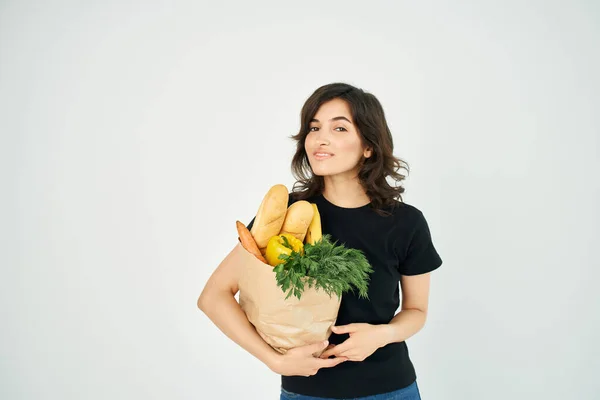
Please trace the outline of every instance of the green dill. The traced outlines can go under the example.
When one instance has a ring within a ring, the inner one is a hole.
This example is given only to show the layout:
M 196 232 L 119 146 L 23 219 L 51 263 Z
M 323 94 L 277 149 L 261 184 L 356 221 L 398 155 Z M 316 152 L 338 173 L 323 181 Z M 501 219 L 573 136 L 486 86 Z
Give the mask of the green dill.
M 285 261 L 274 268 L 277 283 L 286 294 L 286 300 L 293 295 L 300 299 L 307 284 L 309 289 L 313 287 L 324 290 L 330 297 L 334 294 L 340 297 L 345 292 L 358 290 L 359 297 L 368 299 L 368 287 L 371 274 L 373 270 L 362 251 L 337 244 L 337 241 L 332 243 L 330 235 L 324 235 L 320 240 L 313 244 L 308 243 L 304 245 L 303 252 L 292 251 L 290 255 L 282 254 L 278 257 Z

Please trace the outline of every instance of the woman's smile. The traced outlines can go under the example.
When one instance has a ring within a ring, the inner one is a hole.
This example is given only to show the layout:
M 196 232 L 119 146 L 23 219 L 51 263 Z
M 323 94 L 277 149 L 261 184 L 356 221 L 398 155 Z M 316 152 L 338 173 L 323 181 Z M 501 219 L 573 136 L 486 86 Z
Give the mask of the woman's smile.
M 315 159 L 319 161 L 326 160 L 334 156 L 334 155 L 330 153 L 326 153 L 316 152 L 314 155 Z

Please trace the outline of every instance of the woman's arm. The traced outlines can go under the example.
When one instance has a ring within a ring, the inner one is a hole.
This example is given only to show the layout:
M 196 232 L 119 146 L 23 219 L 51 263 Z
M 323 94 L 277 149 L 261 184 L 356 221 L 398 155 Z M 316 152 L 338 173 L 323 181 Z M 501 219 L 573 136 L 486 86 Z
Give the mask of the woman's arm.
M 219 265 L 210 277 L 198 299 L 197 305 L 222 332 L 228 337 L 272 369 L 279 354 L 266 343 L 256 331 L 254 327 L 248 320 L 244 312 L 234 297 L 239 290 L 238 285 L 240 269 L 236 262 L 231 262 L 233 249 Z
M 316 374 L 320 368 L 330 368 L 346 360 L 344 356 L 334 360 L 322 360 L 312 355 L 326 348 L 327 343 L 319 342 L 291 349 L 284 355 L 277 352 L 261 338 L 234 297 L 239 290 L 238 284 L 241 268 L 232 256 L 233 249 L 219 265 L 207 282 L 197 302 L 198 306 L 224 334 L 269 367 L 273 372 L 283 375 L 293 375 L 308 376 Z
M 425 324 L 427 315 L 430 286 L 430 273 L 426 273 L 412 276 L 401 276 L 402 300 L 401 311 L 386 325 L 382 325 L 385 331 L 385 344 L 404 341 L 415 334 L 422 329 Z
M 363 361 L 379 348 L 395 342 L 402 342 L 419 331 L 424 325 L 426 319 L 429 293 L 430 273 L 411 276 L 402 276 L 401 281 L 403 296 L 401 311 L 387 324 L 352 323 L 347 325 L 331 327 L 335 334 L 349 334 L 349 338 L 341 344 L 331 347 L 321 354 L 321 358 L 327 358 L 331 356 L 346 357 L 351 361 Z

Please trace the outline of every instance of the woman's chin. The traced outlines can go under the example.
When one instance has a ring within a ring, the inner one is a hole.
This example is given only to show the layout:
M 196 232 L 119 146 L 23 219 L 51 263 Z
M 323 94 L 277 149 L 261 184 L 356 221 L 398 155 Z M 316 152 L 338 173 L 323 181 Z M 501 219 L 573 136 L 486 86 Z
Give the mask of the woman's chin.
M 317 165 L 314 167 L 310 166 L 312 170 L 314 175 L 319 176 L 330 176 L 343 174 L 347 171 L 338 167 L 336 168 L 331 168 L 334 166 L 329 166 Z
M 314 175 L 317 176 L 325 176 L 332 175 L 332 173 L 326 169 L 322 168 L 313 168 L 312 170 Z

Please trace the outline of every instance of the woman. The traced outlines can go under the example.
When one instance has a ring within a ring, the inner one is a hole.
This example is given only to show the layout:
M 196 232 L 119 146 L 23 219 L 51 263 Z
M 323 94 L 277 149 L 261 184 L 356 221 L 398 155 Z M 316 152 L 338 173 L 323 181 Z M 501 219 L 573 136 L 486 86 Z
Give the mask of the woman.
M 211 276 L 198 301 L 198 305 L 225 334 L 281 376 L 281 400 L 351 399 L 420 399 L 415 370 L 409 356 L 405 341 L 424 326 L 427 314 L 431 271 L 439 267 L 442 261 L 433 244 L 427 222 L 420 210 L 401 201 L 402 186 L 389 184 L 388 177 L 398 183 L 406 177 L 397 171 L 408 166 L 393 155 L 393 140 L 381 105 L 374 95 L 347 84 L 336 83 L 319 87 L 302 107 L 300 132 L 292 137 L 297 143 L 297 150 L 292 162 L 292 170 L 297 181 L 290 195 L 290 205 L 297 200 L 306 200 L 317 205 L 321 216 L 322 232 L 340 243 L 363 251 L 374 270 L 370 280 L 368 301 L 351 292 L 343 294 L 336 324 L 328 343 L 317 343 L 295 348 L 282 355 L 265 343 L 255 331 L 236 301 L 238 273 L 236 266 L 222 263 Z M 326 348 L 319 359 L 311 355 Z M 403 298 L 401 311 L 395 314 L 400 304 L 400 292 Z

